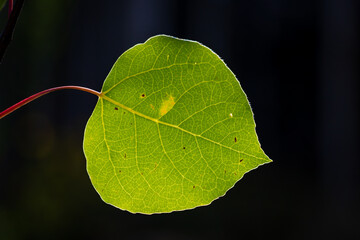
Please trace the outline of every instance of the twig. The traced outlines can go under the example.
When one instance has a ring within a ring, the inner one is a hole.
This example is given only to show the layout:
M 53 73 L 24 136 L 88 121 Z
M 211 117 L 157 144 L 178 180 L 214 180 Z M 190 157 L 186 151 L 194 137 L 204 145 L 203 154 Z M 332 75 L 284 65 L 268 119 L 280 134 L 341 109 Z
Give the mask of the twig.
M 8 5 L 8 15 L 10 18 L 11 13 L 13 9 L 13 0 L 9 0 Z
M 8 19 L 7 23 L 3 32 L 0 39 L 0 63 L 1 63 L 4 56 L 6 50 L 12 39 L 13 34 L 17 20 L 20 14 L 24 1 L 25 0 L 17 0 L 13 9 Z

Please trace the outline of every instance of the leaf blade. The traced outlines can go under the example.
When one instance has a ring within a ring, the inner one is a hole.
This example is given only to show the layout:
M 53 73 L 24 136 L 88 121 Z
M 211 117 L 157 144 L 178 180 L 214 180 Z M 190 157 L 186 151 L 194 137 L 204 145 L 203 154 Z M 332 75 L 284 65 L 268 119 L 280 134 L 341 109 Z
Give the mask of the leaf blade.
M 224 194 L 247 172 L 271 160 L 262 151 L 256 135 L 252 111 L 246 97 L 234 75 L 214 52 L 196 42 L 178 39 L 161 35 L 149 39 L 143 44 L 138 44 L 124 53 L 116 62 L 104 83 L 102 95 L 86 127 L 84 141 L 84 151 L 88 161 L 87 168 L 93 185 L 105 202 L 129 211 L 149 214 L 188 209 L 203 205 L 207 205 Z M 96 146 L 101 146 L 100 154 L 95 154 L 92 150 Z M 101 119 L 102 129 L 98 126 Z

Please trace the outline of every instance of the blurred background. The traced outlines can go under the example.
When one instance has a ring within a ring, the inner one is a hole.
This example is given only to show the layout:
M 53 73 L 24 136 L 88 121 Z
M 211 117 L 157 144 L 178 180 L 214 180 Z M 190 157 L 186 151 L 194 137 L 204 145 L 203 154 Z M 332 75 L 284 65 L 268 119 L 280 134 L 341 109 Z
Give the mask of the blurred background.
M 149 216 L 128 213 L 103 203 L 91 184 L 86 171 L 86 161 L 82 151 L 83 131 L 97 100 L 94 95 L 69 90 L 50 94 L 20 109 L 0 121 L 0 239 L 68 239 L 77 238 L 100 239 L 253 239 L 275 238 L 280 239 L 360 239 L 360 235 L 359 78 L 359 0 L 258 0 L 254 1 L 232 0 L 134 0 L 130 1 L 92 0 L 33 0 L 26 1 L 16 27 L 14 37 L 0 66 L 0 111 L 32 94 L 51 87 L 66 85 L 80 85 L 100 91 L 103 82 L 114 62 L 124 51 L 156 34 L 166 34 L 201 42 L 215 51 L 235 73 L 248 97 L 254 112 L 258 135 L 263 149 L 274 162 L 247 174 L 223 197 L 213 202 L 210 206 L 169 214 Z M 7 19 L 7 8 L 0 13 L 0 28 L 3 29 Z

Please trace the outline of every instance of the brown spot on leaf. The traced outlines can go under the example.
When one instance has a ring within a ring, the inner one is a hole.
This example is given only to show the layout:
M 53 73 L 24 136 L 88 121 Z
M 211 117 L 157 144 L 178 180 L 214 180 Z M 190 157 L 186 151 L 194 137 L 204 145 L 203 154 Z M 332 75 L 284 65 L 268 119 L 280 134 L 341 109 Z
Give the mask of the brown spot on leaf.
M 119 173 L 121 173 L 121 170 L 119 170 Z
M 194 190 L 195 186 L 195 184 L 193 187 Z
M 153 109 L 151 110 L 155 110 L 155 108 L 153 104 L 150 104 L 150 107 Z
M 144 92 L 141 96 L 143 98 L 146 96 Z
M 240 159 L 239 163 L 240 161 L 240 164 L 243 160 L 244 159 Z
M 117 106 L 116 108 L 115 106 L 114 110 L 118 110 Z
M 127 156 L 125 152 L 124 157 L 125 159 Z
M 182 148 L 185 149 L 185 146 Z
M 235 136 L 234 140 L 235 144 L 237 142 L 237 138 Z

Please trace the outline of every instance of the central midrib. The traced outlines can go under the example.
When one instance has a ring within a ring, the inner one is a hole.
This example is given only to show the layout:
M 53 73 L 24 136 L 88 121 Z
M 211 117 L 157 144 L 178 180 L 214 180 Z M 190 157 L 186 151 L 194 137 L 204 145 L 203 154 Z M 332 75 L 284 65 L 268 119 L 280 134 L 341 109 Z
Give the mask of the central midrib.
M 215 144 L 233 151 L 239 153 L 258 159 L 264 159 L 241 151 L 239 151 L 230 147 L 214 141 L 201 135 L 193 133 L 176 125 L 159 120 L 146 115 L 136 111 L 112 99 L 107 96 L 103 93 L 102 94 L 101 92 L 100 97 L 107 101 L 120 107 L 123 109 L 128 111 L 136 115 L 151 121 L 157 123 L 174 128 L 187 133 L 195 137 L 198 137 Z

